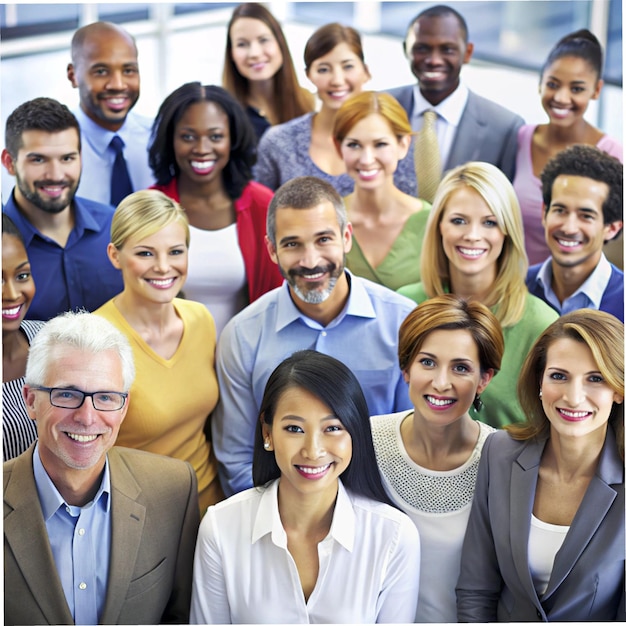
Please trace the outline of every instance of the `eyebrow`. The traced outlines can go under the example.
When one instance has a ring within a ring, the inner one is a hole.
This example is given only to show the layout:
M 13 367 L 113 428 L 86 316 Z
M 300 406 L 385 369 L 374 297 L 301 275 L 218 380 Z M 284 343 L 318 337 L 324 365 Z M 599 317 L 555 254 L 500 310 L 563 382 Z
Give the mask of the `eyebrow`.
M 336 236 L 336 232 L 332 229 L 328 229 L 316 232 L 313 236 L 315 237 L 326 236 Z M 300 240 L 299 236 L 294 235 L 292 236 L 285 236 L 279 240 L 279 244 L 282 244 Z
M 305 418 L 301 416 L 289 414 L 284 416 L 280 419 L 281 422 L 289 420 L 290 421 L 296 421 L 302 423 L 306 422 Z M 338 420 L 339 418 L 332 414 L 322 418 L 321 421 L 325 421 Z
M 601 213 L 594 208 L 590 207 L 581 206 L 583 207 L 576 207 L 570 210 L 580 211 L 596 215 Z M 568 205 L 561 202 L 553 202 L 550 204 L 550 208 L 556 207 L 557 208 L 569 209 Z
M 461 362 L 474 363 L 473 359 L 472 359 L 468 357 L 459 357 L 451 360 L 453 362 Z M 422 355 L 435 359 L 438 358 L 437 355 L 423 351 L 419 351 L 417 356 Z
M 549 366 L 551 367 L 546 367 L 546 371 L 553 371 L 565 373 L 569 374 L 570 372 L 569 370 L 562 368 L 554 366 Z M 601 372 L 598 370 L 592 370 L 584 373 L 585 376 L 593 374 L 597 374 L 598 375 L 603 376 Z
M 20 269 L 27 265 L 30 265 L 30 261 L 28 260 L 25 261 L 17 266 L 16 269 Z

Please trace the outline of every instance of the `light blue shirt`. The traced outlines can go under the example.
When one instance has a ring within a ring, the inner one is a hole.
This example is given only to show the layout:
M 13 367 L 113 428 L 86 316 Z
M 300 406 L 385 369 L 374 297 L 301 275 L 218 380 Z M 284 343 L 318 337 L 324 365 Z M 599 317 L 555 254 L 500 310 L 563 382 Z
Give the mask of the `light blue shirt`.
M 105 129 L 98 125 L 85 114 L 79 107 L 73 112 L 78 120 L 81 130 L 81 149 L 82 173 L 77 195 L 105 204 L 110 204 L 111 175 L 116 152 L 110 146 L 111 139 L 117 134 L 124 142 L 123 150 L 134 191 L 145 189 L 154 184 L 155 180 L 148 163 L 148 149 L 151 131 L 151 119 L 129 112 L 122 127 L 116 132 Z
M 600 304 L 609 282 L 612 270 L 611 265 L 603 253 L 597 266 L 587 279 L 573 294 L 561 303 L 552 288 L 552 257 L 548 258 L 542 265 L 537 275 L 537 280 L 544 292 L 546 301 L 561 315 L 583 308 L 600 309 Z
M 105 603 L 108 577 L 111 540 L 111 524 L 110 503 L 111 493 L 109 468 L 107 459 L 99 489 L 92 501 L 83 507 L 71 506 L 66 503 L 43 467 L 37 445 L 33 455 L 34 477 L 53 556 L 69 609 L 76 624 L 98 624 Z
M 216 364 L 220 390 L 220 398 L 212 419 L 213 445 L 219 464 L 220 479 L 227 497 L 252 486 L 252 464 L 255 428 L 266 382 L 276 366 L 297 350 L 312 349 L 339 359 L 352 370 L 362 387 L 371 415 L 401 411 L 412 407 L 397 359 L 398 330 L 405 317 L 416 306 L 413 301 L 371 281 L 355 276 L 346 271 L 350 285 L 348 301 L 340 314 L 327 327 L 307 317 L 294 304 L 287 282 L 266 294 L 240 312 L 225 327 L 218 342 Z

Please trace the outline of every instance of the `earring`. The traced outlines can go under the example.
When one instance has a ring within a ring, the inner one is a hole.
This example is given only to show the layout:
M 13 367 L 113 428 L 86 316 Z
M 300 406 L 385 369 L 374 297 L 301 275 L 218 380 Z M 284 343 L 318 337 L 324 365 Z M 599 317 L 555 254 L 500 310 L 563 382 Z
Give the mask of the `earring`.
M 539 397 L 541 400 L 542 396 L 542 391 L 540 388 L 539 393 Z
M 473 402 L 473 406 L 476 411 L 479 412 L 481 411 L 484 405 L 480 397 L 480 395 L 476 394 L 476 396 Z
M 270 441 L 266 439 L 263 445 L 263 446 L 266 451 L 269 451 L 270 449 Z

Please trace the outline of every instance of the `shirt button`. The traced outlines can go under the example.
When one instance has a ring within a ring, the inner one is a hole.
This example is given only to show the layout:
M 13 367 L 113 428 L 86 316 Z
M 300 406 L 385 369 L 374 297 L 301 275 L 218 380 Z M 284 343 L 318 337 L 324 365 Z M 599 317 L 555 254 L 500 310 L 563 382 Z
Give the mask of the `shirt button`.
M 86 529 L 83 528 L 79 529 L 78 533 L 81 537 L 82 536 L 85 534 L 85 530 Z
M 81 582 L 79 585 L 79 589 L 81 590 L 85 590 L 87 587 L 86 583 L 85 582 Z
M 326 331 L 322 331 L 321 335 L 324 337 L 326 337 L 327 336 L 327 332 Z
M 71 514 L 71 511 L 69 506 L 66 506 L 66 509 L 65 509 L 68 514 Z

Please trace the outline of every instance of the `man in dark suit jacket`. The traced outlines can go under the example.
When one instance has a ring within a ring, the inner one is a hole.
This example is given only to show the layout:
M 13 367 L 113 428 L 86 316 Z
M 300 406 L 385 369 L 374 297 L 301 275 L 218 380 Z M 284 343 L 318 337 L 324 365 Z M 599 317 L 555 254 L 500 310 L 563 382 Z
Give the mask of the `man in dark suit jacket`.
M 443 172 L 468 161 L 486 161 L 500 168 L 511 181 L 514 177 L 517 145 L 517 131 L 524 122 L 520 116 L 497 104 L 470 91 L 460 81 L 461 66 L 470 61 L 474 45 L 468 41 L 468 30 L 464 18 L 453 9 L 444 5 L 439 5 L 425 10 L 416 16 L 409 27 L 404 44 L 405 53 L 411 63 L 411 69 L 418 81 L 418 85 L 409 85 L 388 90 L 406 110 L 414 130 L 419 131 L 422 126 L 422 114 L 429 109 L 437 112 L 437 132 Z
M 31 344 L 25 378 L 24 397 L 30 417 L 37 421 L 39 440 L 20 456 L 4 464 L 4 616 L 6 624 L 113 624 L 188 623 L 194 550 L 199 520 L 196 476 L 191 466 L 179 460 L 113 446 L 128 406 L 128 392 L 134 377 L 133 353 L 125 337 L 105 319 L 86 313 L 68 314 L 55 318 L 46 324 Z
M 592 146 L 576 144 L 560 152 L 547 163 L 541 175 L 544 209 L 542 221 L 551 256 L 543 262 L 530 267 L 526 281 L 530 293 L 542 299 L 561 315 L 584 307 L 608 312 L 624 322 L 624 273 L 609 261 L 603 251 L 605 244 L 619 236 L 623 227 L 623 166 L 617 159 Z

